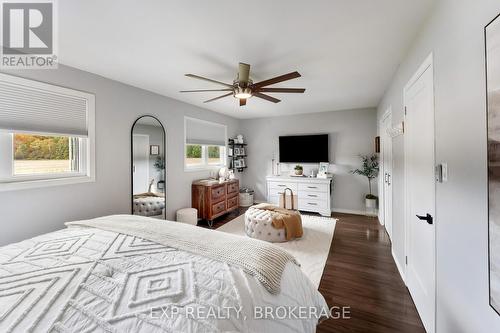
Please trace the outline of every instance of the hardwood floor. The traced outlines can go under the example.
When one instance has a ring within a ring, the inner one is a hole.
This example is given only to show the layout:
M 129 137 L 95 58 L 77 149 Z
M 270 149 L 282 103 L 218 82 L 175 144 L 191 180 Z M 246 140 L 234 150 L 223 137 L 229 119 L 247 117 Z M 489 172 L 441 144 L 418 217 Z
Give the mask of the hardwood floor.
M 371 333 L 382 332 L 386 333 L 395 332 L 402 333 L 425 332 L 422 324 L 412 300 L 398 272 L 392 257 L 390 247 L 390 242 L 384 228 L 379 224 L 377 219 L 358 215 L 342 214 L 335 214 L 331 216 L 338 219 L 335 229 L 333 240 L 319 289 L 330 307 L 348 307 L 350 318 L 342 319 L 330 319 L 323 322 L 318 326 L 317 332 L 354 332 Z M 242 208 L 214 221 L 214 228 L 218 228 L 246 211 L 246 208 Z
M 338 214 L 332 214 L 338 220 L 335 230 L 332 244 L 320 285 L 319 290 L 325 298 L 329 306 L 350 307 L 350 319 L 329 319 L 318 326 L 317 332 L 385 332 L 425 332 L 415 307 L 407 289 L 398 272 L 391 254 L 390 242 L 383 226 L 380 225 L 377 219 L 358 215 Z

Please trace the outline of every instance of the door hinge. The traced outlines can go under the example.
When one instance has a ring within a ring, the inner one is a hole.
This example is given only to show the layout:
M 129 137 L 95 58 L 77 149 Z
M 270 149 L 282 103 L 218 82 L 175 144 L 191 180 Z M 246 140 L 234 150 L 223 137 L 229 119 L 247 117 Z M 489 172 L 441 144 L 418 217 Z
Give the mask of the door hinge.
M 405 264 L 408 265 L 408 258 L 409 257 L 405 256 Z
M 407 108 L 405 105 L 404 111 L 405 117 L 407 114 Z

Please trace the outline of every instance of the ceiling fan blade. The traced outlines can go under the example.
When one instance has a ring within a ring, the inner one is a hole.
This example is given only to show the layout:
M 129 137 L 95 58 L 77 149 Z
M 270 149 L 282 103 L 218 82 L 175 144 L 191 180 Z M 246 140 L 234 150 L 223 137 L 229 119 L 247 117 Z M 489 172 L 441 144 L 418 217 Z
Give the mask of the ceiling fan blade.
M 190 92 L 207 92 L 224 91 L 233 91 L 233 89 L 229 89 L 230 88 L 226 89 L 208 89 L 192 90 L 186 90 L 180 91 L 181 93 Z
M 248 100 L 244 99 L 239 99 L 239 105 L 241 106 L 245 106 L 246 105 L 246 101 Z
M 267 100 L 274 103 L 279 103 L 281 100 L 275 98 L 265 94 L 259 93 L 254 93 L 253 96 Z
M 204 103 L 212 102 L 213 101 L 229 96 L 233 95 L 233 94 L 231 91 L 230 93 L 220 96 L 204 101 Z
M 250 69 L 250 65 L 249 64 L 241 63 L 240 61 L 239 66 L 238 79 L 240 83 L 248 84 L 249 78 Z
M 284 93 L 304 93 L 305 91 L 305 89 L 301 88 L 261 88 L 257 90 L 260 92 L 265 92 Z
M 185 74 L 185 76 L 192 78 L 198 79 L 214 83 L 225 86 L 229 88 L 232 88 L 233 86 L 229 84 L 225 83 L 215 80 L 211 79 L 196 75 L 192 74 Z
M 253 85 L 254 88 L 258 88 L 270 85 L 289 80 L 297 78 L 302 76 L 297 71 L 286 74 L 273 78 L 259 82 L 258 82 L 254 84 Z

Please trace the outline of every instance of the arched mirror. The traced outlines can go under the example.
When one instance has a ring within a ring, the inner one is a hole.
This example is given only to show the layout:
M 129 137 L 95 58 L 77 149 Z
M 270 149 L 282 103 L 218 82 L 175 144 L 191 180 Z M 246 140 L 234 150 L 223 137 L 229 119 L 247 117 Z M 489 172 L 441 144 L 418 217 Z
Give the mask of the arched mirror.
M 156 118 L 152 116 L 142 116 L 135 121 L 132 127 L 131 133 L 132 171 L 132 214 L 162 219 L 166 219 L 166 142 L 166 136 L 164 128 L 160 121 Z

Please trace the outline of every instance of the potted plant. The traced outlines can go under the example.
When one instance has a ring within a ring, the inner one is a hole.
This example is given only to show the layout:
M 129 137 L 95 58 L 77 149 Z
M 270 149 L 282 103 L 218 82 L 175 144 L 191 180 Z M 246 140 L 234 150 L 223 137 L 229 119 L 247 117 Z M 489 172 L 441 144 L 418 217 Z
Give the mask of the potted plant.
M 160 156 L 158 156 L 155 161 L 154 166 L 155 168 L 159 174 L 160 181 L 161 180 L 163 180 L 163 171 L 165 168 L 165 163 L 164 159 Z
M 365 197 L 365 203 L 367 211 L 374 213 L 376 206 L 377 196 L 373 195 L 372 192 L 371 181 L 378 176 L 379 168 L 379 164 L 377 155 L 373 155 L 369 156 L 368 155 L 364 156 L 364 155 L 360 156 L 362 163 L 362 167 L 351 171 L 351 173 L 360 175 L 366 177 L 368 181 L 369 189 L 369 193 Z
M 300 165 L 296 165 L 294 169 L 295 171 L 295 175 L 299 176 L 303 174 L 303 167 Z

